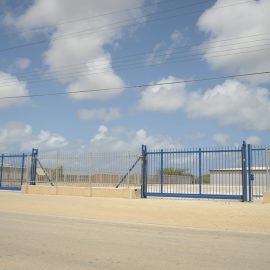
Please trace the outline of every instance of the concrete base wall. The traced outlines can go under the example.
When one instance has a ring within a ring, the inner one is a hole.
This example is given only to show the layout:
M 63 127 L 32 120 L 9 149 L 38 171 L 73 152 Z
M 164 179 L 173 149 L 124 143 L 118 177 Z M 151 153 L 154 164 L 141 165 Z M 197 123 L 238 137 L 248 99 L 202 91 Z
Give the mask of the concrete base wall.
M 55 195 L 77 196 L 92 197 L 101 197 L 120 198 L 135 199 L 140 198 L 141 194 L 141 190 L 137 188 L 118 188 L 118 189 L 110 187 L 80 187 L 64 186 L 60 186 L 54 187 L 56 186 L 30 185 L 23 185 L 21 190 L 23 193 L 32 194 Z
M 37 194 L 52 195 L 56 195 L 56 187 L 47 186 L 29 185 L 23 185 L 21 189 L 22 192 L 24 193 Z
M 263 195 L 263 203 L 270 203 L 270 191 L 266 191 L 268 192 L 264 192 Z
M 63 195 L 74 196 L 78 196 L 91 197 L 92 192 L 91 188 L 85 187 L 81 187 L 63 186 L 57 186 L 56 189 L 56 195 Z

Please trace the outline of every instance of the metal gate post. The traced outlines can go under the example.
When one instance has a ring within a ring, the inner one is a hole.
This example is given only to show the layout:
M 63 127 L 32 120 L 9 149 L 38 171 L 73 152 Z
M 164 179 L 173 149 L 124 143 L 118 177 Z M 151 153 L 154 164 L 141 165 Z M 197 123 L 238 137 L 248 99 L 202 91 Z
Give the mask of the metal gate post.
M 21 177 L 20 181 L 21 187 L 23 185 L 24 173 L 25 159 L 25 155 L 23 152 L 22 157 L 22 162 Z
M 142 145 L 142 161 L 141 178 L 141 198 L 146 198 L 147 186 L 147 147 L 144 145 Z
M 247 150 L 246 143 L 247 142 L 243 141 L 242 148 L 242 179 L 243 195 L 243 202 L 246 202 L 247 200 Z
M 2 154 L 1 156 L 1 160 L 0 175 L 0 188 L 2 186 L 2 182 L 3 172 L 4 156 L 4 154 Z
M 201 171 L 202 165 L 201 167 L 202 163 L 201 154 L 201 151 L 202 153 L 201 148 L 199 148 L 199 180 L 198 178 L 199 182 L 198 180 L 199 184 L 199 193 L 201 196 L 202 192 L 202 169 Z
M 36 175 L 37 161 L 38 149 L 32 149 L 31 163 L 30 178 L 30 185 L 35 185 L 36 183 Z
M 248 144 L 248 178 L 249 194 L 249 200 L 250 202 L 253 201 L 253 181 L 252 164 L 252 148 L 251 144 Z
M 160 192 L 163 193 L 163 179 L 164 181 L 163 176 L 163 149 L 161 149 L 160 156 Z

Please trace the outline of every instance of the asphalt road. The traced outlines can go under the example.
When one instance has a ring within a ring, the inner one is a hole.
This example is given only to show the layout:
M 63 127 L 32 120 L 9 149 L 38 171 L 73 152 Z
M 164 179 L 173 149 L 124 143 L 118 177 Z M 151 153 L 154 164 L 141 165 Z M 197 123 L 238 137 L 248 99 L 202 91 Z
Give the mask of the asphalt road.
M 254 269 L 269 269 L 270 261 L 270 234 L 212 231 L 151 225 L 103 222 L 93 220 L 38 216 L 25 214 L 6 213 L 0 212 L 0 270 L 20 270 L 39 269 L 59 270 L 102 269 L 106 270 L 115 269 L 119 270 L 148 269 L 197 269 L 239 269 L 243 270 Z

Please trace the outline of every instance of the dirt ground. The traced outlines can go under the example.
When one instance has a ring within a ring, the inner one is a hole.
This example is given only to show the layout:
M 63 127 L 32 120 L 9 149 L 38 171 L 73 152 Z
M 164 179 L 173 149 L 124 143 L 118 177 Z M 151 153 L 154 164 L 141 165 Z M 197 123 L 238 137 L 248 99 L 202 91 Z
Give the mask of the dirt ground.
M 264 204 L 260 201 L 256 201 L 252 203 L 244 203 L 233 201 L 217 201 L 156 199 L 136 199 L 138 200 L 99 198 L 76 197 L 62 196 L 38 195 L 22 194 L 19 192 L 3 192 L 0 192 L 0 212 L 5 213 L 17 213 L 44 216 L 49 216 L 97 220 L 103 221 L 125 223 L 140 224 L 151 224 L 185 228 L 194 228 L 210 230 L 217 230 L 239 232 L 270 233 L 270 204 Z
M 176 270 L 180 269 L 189 270 L 248 270 L 269 269 L 270 259 L 269 255 L 270 243 L 270 234 L 242 232 L 219 231 L 169 227 L 144 224 L 128 224 L 85 219 L 76 219 L 63 217 L 31 215 L 32 214 L 4 213 L 0 211 L 0 270 L 27 270 L 31 269 L 46 270 L 98 270 L 102 269 L 109 270 L 147 270 L 151 269 L 160 270 Z

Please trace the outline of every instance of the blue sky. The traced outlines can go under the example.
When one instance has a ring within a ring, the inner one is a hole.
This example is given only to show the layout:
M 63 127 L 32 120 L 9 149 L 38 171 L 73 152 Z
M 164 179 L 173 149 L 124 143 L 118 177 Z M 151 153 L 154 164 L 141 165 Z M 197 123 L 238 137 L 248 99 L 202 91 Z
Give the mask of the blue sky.
M 252 1 L 242 0 L 176 1 L 170 0 L 166 1 L 120 0 L 109 1 L 69 0 L 23 0 L 0 0 L 0 37 L 0 97 L 50 93 L 117 87 L 115 91 L 41 97 L 22 99 L 0 99 L 0 151 L 26 151 L 34 147 L 44 150 L 67 149 L 87 149 L 93 151 L 108 151 L 139 150 L 141 143 L 153 148 L 174 147 L 220 146 L 240 144 L 244 140 L 254 144 L 269 144 L 270 122 L 268 116 L 270 112 L 270 75 L 264 75 L 239 78 L 212 80 L 201 82 L 148 87 L 137 89 L 125 89 L 125 86 L 158 83 L 168 83 L 181 80 L 225 76 L 225 75 L 270 71 L 269 51 L 270 5 L 268 0 Z

